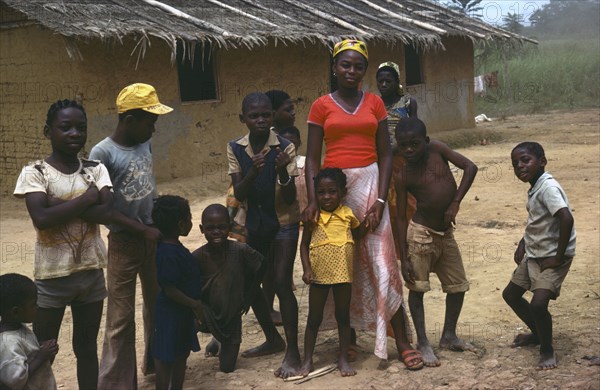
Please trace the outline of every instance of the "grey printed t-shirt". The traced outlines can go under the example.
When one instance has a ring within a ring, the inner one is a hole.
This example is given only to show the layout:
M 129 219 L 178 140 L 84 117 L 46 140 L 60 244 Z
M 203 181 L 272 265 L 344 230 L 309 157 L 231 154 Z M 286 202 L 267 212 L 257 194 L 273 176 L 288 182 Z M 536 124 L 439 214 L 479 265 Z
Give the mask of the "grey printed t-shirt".
M 109 137 L 107 137 L 92 148 L 90 155 L 90 159 L 100 160 L 106 166 L 113 184 L 114 197 L 113 206 L 123 214 L 144 224 L 152 224 L 152 216 L 153 200 L 156 196 L 156 185 L 154 176 L 152 172 L 153 167 L 150 141 L 131 147 L 126 147 L 118 144 Z M 124 230 L 120 226 L 112 224 L 107 227 L 113 232 Z

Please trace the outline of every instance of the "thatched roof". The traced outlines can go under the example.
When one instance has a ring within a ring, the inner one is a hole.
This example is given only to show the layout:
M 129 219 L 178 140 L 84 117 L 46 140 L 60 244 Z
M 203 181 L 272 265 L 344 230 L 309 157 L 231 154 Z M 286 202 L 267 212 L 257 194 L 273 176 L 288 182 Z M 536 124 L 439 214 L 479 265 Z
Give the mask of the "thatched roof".
M 14 11 L 10 16 L 2 15 L 1 29 L 13 28 L 25 24 L 39 24 L 67 38 L 69 54 L 76 55 L 75 41 L 93 39 L 121 41 L 125 38 L 133 38 L 137 43 L 138 55 L 143 55 L 151 37 L 159 38 L 167 42 L 174 52 L 178 40 L 191 44 L 210 42 L 224 48 L 245 46 L 249 48 L 271 42 L 292 43 L 321 42 L 328 45 L 343 38 L 354 37 L 366 40 L 379 40 L 392 44 L 399 42 L 412 43 L 423 48 L 441 47 L 441 38 L 445 36 L 461 36 L 476 40 L 504 40 L 512 43 L 535 42 L 527 38 L 448 9 L 432 2 L 417 0 L 186 0 L 53 0 L 0 0 Z

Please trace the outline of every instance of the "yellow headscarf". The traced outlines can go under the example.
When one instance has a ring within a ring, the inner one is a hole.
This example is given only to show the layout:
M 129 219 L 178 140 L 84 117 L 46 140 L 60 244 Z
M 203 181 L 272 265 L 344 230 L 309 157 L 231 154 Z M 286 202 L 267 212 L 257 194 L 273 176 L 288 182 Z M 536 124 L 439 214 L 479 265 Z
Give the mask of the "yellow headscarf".
M 353 50 L 362 54 L 368 61 L 368 53 L 367 46 L 365 42 L 358 40 L 350 39 L 346 39 L 340 42 L 339 42 L 334 46 L 333 53 L 334 58 L 341 52 L 347 50 Z
M 388 62 L 381 63 L 378 68 L 379 69 L 383 67 L 389 67 L 395 70 L 398 76 L 399 79 L 400 75 L 400 71 L 399 66 L 395 63 L 391 61 L 386 61 Z

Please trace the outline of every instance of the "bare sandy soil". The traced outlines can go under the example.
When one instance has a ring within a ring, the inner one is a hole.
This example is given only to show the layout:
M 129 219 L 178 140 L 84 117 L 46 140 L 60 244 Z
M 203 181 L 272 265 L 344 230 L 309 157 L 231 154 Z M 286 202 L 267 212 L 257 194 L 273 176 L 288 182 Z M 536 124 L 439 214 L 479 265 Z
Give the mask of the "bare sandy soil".
M 275 378 L 273 372 L 281 361 L 282 354 L 252 359 L 239 358 L 236 372 L 229 374 L 219 373 L 217 359 L 204 357 L 204 351 L 190 355 L 185 385 L 188 389 L 217 388 L 254 389 L 330 388 L 367 389 L 407 388 L 482 389 L 515 388 L 524 389 L 543 388 L 600 388 L 600 366 L 587 366 L 586 355 L 600 355 L 600 268 L 599 264 L 600 126 L 599 109 L 574 112 L 555 112 L 539 115 L 519 116 L 478 125 L 478 129 L 495 133 L 502 141 L 487 145 L 476 145 L 458 150 L 480 166 L 478 177 L 463 203 L 457 219 L 456 237 L 461 247 L 468 276 L 471 284 L 459 322 L 459 335 L 481 348 L 481 354 L 451 352 L 435 348 L 443 364 L 438 368 L 428 368 L 415 372 L 406 371 L 389 339 L 389 361 L 381 361 L 372 354 L 374 339 L 372 333 L 359 333 L 360 352 L 354 366 L 359 373 L 354 377 L 342 378 L 337 371 L 298 385 Z M 513 253 L 524 229 L 527 213 L 525 209 L 527 185 L 515 179 L 510 162 L 510 151 L 517 142 L 534 139 L 545 147 L 548 160 L 547 168 L 563 186 L 573 207 L 577 234 L 577 255 L 558 300 L 549 306 L 554 319 L 554 340 L 559 359 L 559 368 L 547 371 L 535 371 L 538 354 L 536 347 L 512 349 L 509 344 L 517 333 L 526 329 L 502 300 L 501 293 L 514 270 Z M 2 245 L 0 273 L 17 272 L 31 276 L 35 234 L 23 202 L 3 197 L 1 204 L 0 239 Z M 223 181 L 187 186 L 193 179 L 159 184 L 160 192 L 180 194 L 190 200 L 196 226 L 203 208 L 210 203 L 223 202 L 224 196 L 208 196 L 212 189 L 225 192 Z M 76 389 L 75 361 L 70 342 L 72 327 L 70 313 L 67 309 L 59 341 L 61 348 L 53 367 L 59 388 Z M 425 298 L 429 339 L 437 343 L 443 325 L 444 295 L 434 275 L 433 290 Z M 337 333 L 330 330 L 319 335 L 315 366 L 322 367 L 334 361 L 337 348 Z M 303 334 L 307 313 L 308 292 L 301 280 L 301 264 L 297 260 L 294 278 L 297 287 L 296 295 L 300 305 L 300 330 Z M 256 345 L 264 340 L 253 314 L 244 317 L 243 349 Z M 204 242 L 196 227 L 184 244 L 193 250 Z M 140 375 L 140 389 L 154 389 L 154 377 Z M 143 349 L 138 326 L 138 355 Z M 138 297 L 137 318 L 141 320 L 141 305 Z M 209 338 L 201 334 L 201 344 L 205 345 Z

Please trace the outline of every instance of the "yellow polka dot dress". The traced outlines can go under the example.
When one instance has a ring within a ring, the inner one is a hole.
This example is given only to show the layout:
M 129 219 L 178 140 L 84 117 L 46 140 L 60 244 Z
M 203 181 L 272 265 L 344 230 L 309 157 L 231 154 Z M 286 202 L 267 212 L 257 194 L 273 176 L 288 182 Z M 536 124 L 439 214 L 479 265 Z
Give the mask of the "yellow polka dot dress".
M 351 229 L 358 227 L 360 223 L 348 207 L 341 205 L 332 212 L 321 210 L 318 224 L 312 232 L 310 248 L 310 263 L 314 279 L 313 283 L 318 284 L 327 284 L 352 283 L 354 246 Z

